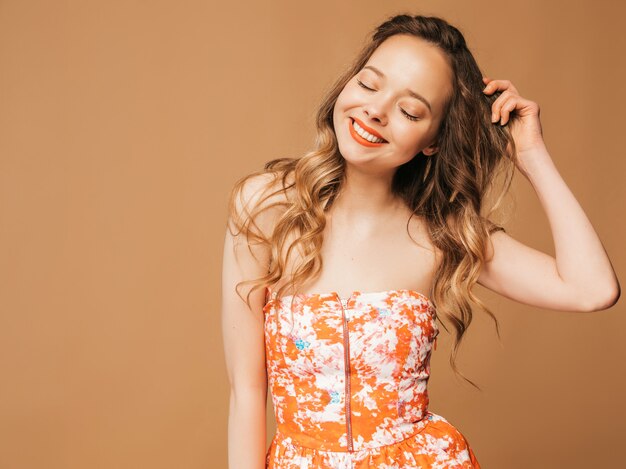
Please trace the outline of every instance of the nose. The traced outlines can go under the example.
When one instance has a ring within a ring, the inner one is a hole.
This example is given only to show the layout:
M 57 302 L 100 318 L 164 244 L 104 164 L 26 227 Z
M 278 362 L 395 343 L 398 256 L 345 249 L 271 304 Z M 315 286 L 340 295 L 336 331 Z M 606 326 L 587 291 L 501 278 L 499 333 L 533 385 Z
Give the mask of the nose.
M 387 117 L 386 110 L 386 104 L 383 99 L 372 99 L 364 108 L 364 113 L 371 119 L 381 124 L 385 126 Z

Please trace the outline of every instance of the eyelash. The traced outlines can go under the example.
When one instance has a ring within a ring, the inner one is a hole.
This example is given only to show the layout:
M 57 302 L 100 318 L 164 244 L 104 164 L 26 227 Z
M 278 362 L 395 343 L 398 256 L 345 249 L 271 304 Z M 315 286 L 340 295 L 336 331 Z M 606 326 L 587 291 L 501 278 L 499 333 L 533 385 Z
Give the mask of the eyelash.
M 401 108 L 400 107 L 401 112 L 410 120 L 415 121 L 419 120 L 419 117 L 413 116 L 409 114 Z M 376 91 L 371 88 L 370 88 L 365 85 L 359 80 L 357 78 L 357 83 L 363 88 L 370 91 Z

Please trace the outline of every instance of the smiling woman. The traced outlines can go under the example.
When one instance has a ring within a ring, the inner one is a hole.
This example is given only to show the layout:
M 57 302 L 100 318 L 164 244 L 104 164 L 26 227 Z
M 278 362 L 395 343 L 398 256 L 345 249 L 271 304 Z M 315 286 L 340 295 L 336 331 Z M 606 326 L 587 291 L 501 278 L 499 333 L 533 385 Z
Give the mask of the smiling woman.
M 390 174 L 403 164 L 412 160 L 417 154 L 432 155 L 437 149 L 434 140 L 439 130 L 446 106 L 452 94 L 452 68 L 446 54 L 438 47 L 423 38 L 407 34 L 398 34 L 389 37 L 374 50 L 365 66 L 348 81 L 337 98 L 333 113 L 333 122 L 340 153 L 347 162 L 365 168 L 365 160 L 370 168 L 373 161 L 366 158 L 374 155 L 360 149 L 363 147 L 383 147 L 375 156 L 378 170 Z M 420 92 L 412 90 L 418 83 Z M 347 138 L 346 127 L 352 138 Z
M 509 81 L 484 78 L 459 29 L 436 17 L 397 15 L 382 23 L 356 58 L 323 99 L 318 111 L 316 148 L 302 157 L 269 160 L 264 169 L 237 181 L 231 194 L 223 263 L 223 329 L 231 391 L 229 434 L 229 468 L 310 468 L 481 468 L 467 439 L 450 421 L 430 411 L 427 386 L 439 325 L 451 324 L 455 337 L 450 363 L 454 371 L 457 348 L 473 317 L 472 303 L 498 321 L 471 290 L 479 282 L 499 293 L 537 306 L 589 311 L 610 305 L 619 295 L 619 283 L 587 219 L 554 170 L 542 140 L 536 104 L 520 97 Z M 542 200 L 559 244 L 559 270 L 555 259 L 512 239 L 490 216 L 509 187 L 516 166 L 543 192 Z M 278 427 L 267 454 L 263 452 L 265 401 L 268 378 Z M 485 203 L 501 171 L 505 176 L 494 207 Z M 581 252 L 598 260 L 581 274 L 575 267 Z

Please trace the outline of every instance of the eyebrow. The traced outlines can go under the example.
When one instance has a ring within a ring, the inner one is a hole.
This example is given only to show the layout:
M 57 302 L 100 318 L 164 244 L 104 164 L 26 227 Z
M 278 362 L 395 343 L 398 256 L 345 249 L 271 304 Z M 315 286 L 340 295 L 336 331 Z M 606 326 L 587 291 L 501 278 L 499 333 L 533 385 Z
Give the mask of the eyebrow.
M 423 102 L 428 108 L 431 113 L 432 113 L 432 109 L 430 103 L 421 95 L 408 88 L 404 90 L 411 96 Z M 375 67 L 370 65 L 367 65 L 362 68 L 365 69 L 370 69 L 382 78 L 386 78 L 383 72 Z

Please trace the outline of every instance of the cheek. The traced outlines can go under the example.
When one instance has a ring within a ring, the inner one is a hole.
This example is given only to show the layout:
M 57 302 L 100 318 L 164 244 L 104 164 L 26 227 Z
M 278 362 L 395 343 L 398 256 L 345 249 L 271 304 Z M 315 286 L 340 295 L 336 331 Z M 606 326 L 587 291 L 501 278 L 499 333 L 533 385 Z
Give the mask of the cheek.
M 338 100 L 334 106 L 333 113 L 333 126 L 336 134 L 338 130 L 338 125 L 340 125 L 342 117 L 341 116 L 342 111 L 341 110 L 341 104 Z
M 357 90 L 356 90 L 348 84 L 342 91 L 339 95 L 337 99 L 337 105 L 341 110 L 346 109 L 356 105 L 359 103 L 359 94 Z
M 351 96 L 348 90 L 344 89 L 337 98 L 333 110 L 333 119 L 335 131 L 338 130 L 337 126 L 342 124 L 345 119 L 347 113 L 355 106 L 354 101 Z
M 402 146 L 406 149 L 407 153 L 413 155 L 417 154 L 427 143 L 427 136 L 422 129 L 411 128 L 407 126 L 397 135 L 399 135 L 398 139 L 402 142 Z
M 333 116 L 336 117 L 345 110 L 345 95 L 343 91 L 341 91 L 343 92 L 338 96 L 334 106 L 333 112 Z

